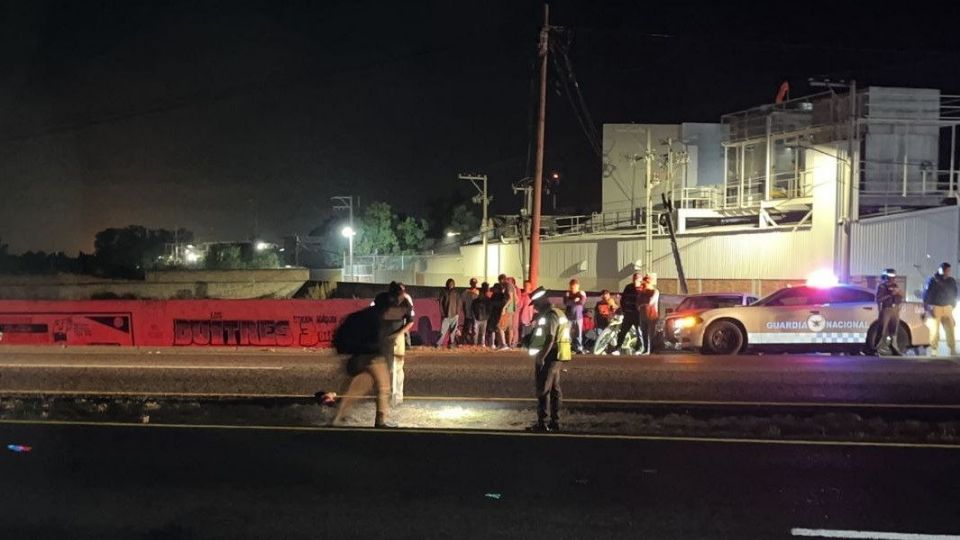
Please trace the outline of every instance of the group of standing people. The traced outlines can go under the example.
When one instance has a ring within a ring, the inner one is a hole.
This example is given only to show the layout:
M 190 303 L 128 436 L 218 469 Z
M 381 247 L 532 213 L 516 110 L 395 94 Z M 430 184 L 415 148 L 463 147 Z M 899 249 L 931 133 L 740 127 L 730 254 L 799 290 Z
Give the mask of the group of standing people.
M 618 346 L 622 351 L 628 332 L 637 327 L 640 334 L 640 345 L 637 349 L 638 354 L 648 355 L 651 353 L 659 314 L 659 292 L 656 287 L 656 280 L 651 274 L 634 273 L 631 282 L 626 285 L 620 297 L 620 305 L 623 315 L 623 319 L 617 339 Z M 612 354 L 619 354 L 619 350 Z
M 572 349 L 574 353 L 584 353 L 585 331 L 595 329 L 599 334 L 610 325 L 618 311 L 622 311 L 623 319 L 617 339 L 618 348 L 612 354 L 618 354 L 625 349 L 625 339 L 631 330 L 636 329 L 640 336 L 638 351 L 647 355 L 651 353 L 659 315 L 659 292 L 656 287 L 655 275 L 635 273 L 621 294 L 619 301 L 608 289 L 603 289 L 592 313 L 586 309 L 587 296 L 580 288 L 579 279 L 571 279 L 563 298 L 564 314 L 569 321 Z
M 524 281 L 523 288 L 518 288 L 514 278 L 501 274 L 491 287 L 486 281 L 478 287 L 476 278 L 470 279 L 470 288 L 458 292 L 454 279 L 448 279 L 438 298 L 441 315 L 440 335 L 435 347 L 455 347 L 460 333 L 460 343 L 506 350 L 517 348 L 523 338 L 532 331 L 535 306 L 531 299 L 533 289 L 530 281 Z M 570 324 L 570 331 L 573 352 L 584 353 L 584 332 L 589 323 L 585 323 L 587 296 L 580 288 L 579 279 L 571 279 L 563 298 L 563 311 Z M 609 308 L 604 311 L 604 328 L 616 310 L 616 302 L 606 290 L 605 297 L 600 301 Z M 462 318 L 462 330 L 459 325 Z
M 478 287 L 476 278 L 470 279 L 470 287 L 462 291 L 457 290 L 454 279 L 448 279 L 438 298 L 441 316 L 440 335 L 435 347 L 456 347 L 458 343 L 497 348 L 507 350 L 517 347 L 523 334 L 530 326 L 533 316 L 533 307 L 530 302 L 531 284 L 526 280 L 522 289 L 518 288 L 515 278 L 501 274 L 493 285 L 484 282 Z

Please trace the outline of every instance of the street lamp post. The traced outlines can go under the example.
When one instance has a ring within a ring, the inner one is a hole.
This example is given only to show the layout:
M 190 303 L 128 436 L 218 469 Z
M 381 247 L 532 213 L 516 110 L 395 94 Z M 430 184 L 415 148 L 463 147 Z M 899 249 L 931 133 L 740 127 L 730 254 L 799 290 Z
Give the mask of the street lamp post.
M 351 194 L 350 196 L 335 196 L 330 199 L 335 202 L 334 210 L 347 210 L 349 213 L 349 220 L 348 225 L 341 230 L 341 234 L 349 240 L 349 255 L 350 281 L 354 281 L 355 275 L 353 263 L 353 238 L 356 233 L 354 227 L 354 198 Z
M 349 250 L 348 253 L 348 262 L 350 281 L 354 281 L 355 275 L 353 261 L 353 239 L 355 235 L 354 229 L 348 225 L 341 230 L 341 234 L 348 239 Z

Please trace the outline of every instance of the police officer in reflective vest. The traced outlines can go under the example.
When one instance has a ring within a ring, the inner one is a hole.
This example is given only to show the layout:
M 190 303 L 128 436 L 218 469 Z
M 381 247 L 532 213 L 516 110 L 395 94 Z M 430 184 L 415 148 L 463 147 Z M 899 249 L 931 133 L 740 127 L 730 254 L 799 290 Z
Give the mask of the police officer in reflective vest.
M 561 309 L 553 308 L 546 296 L 546 292 L 541 286 L 531 294 L 531 301 L 536 311 L 533 331 L 528 338 L 528 355 L 535 357 L 535 380 L 538 403 L 538 419 L 536 424 L 528 429 L 541 432 L 559 431 L 559 410 L 562 396 L 560 384 L 560 376 L 563 363 L 572 359 L 572 347 L 570 335 L 570 323 Z M 549 409 L 550 423 L 546 423 Z
M 878 355 L 902 355 L 896 339 L 899 323 L 900 308 L 903 301 L 903 294 L 895 280 L 896 274 L 895 269 L 889 268 L 882 272 L 876 295 L 879 317 L 880 337 L 876 349 Z

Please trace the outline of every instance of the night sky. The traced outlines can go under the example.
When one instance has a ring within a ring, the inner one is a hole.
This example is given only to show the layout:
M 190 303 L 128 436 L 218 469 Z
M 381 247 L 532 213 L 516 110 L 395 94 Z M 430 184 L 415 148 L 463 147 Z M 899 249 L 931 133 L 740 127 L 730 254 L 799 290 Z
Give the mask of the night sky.
M 466 189 L 457 172 L 486 172 L 490 177 L 495 211 L 515 213 L 520 203 L 508 187 L 527 173 L 535 52 L 543 5 L 534 1 L 484 2 L 180 2 L 96 1 L 50 2 L 3 2 L 0 46 L 0 238 L 14 250 L 92 250 L 93 234 L 102 228 L 132 224 L 194 230 L 199 240 L 272 239 L 309 230 L 331 212 L 329 196 L 355 194 L 365 202 L 384 200 L 403 212 L 425 212 L 428 198 Z M 573 30 L 571 57 L 595 123 L 718 121 L 721 114 L 771 101 L 782 79 L 791 81 L 794 96 L 805 93 L 808 76 L 855 77 L 859 83 L 935 87 L 960 95 L 960 40 L 956 29 L 960 2 L 904 4 L 896 9 L 865 3 L 598 2 L 552 2 L 552 22 Z M 564 96 L 550 89 L 547 168 L 563 171 L 560 204 L 578 212 L 599 208 L 600 162 L 587 143 Z

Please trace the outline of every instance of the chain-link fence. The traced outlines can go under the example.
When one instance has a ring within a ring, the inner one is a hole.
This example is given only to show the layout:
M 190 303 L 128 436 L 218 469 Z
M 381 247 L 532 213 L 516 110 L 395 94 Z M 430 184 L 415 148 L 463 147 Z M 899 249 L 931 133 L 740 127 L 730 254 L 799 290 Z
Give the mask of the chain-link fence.
M 463 275 L 463 259 L 459 254 L 446 255 L 424 254 L 399 254 L 397 255 L 378 255 L 354 256 L 353 263 L 344 265 L 343 278 L 347 282 L 385 283 L 396 281 L 416 285 L 442 285 L 447 278 Z

